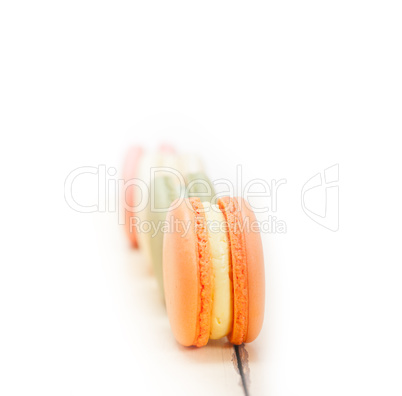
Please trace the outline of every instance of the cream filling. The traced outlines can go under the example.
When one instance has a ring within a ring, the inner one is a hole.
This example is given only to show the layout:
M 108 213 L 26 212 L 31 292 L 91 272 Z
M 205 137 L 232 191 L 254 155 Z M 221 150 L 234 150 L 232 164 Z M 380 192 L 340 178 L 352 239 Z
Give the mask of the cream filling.
M 210 339 L 219 339 L 229 334 L 232 330 L 233 316 L 233 299 L 232 282 L 230 276 L 230 262 L 231 258 L 228 232 L 224 216 L 217 205 L 212 205 L 208 202 L 203 202 L 207 224 L 208 237 L 209 241 L 212 265 L 212 276 L 213 280 L 212 297 L 212 306 L 210 328 Z

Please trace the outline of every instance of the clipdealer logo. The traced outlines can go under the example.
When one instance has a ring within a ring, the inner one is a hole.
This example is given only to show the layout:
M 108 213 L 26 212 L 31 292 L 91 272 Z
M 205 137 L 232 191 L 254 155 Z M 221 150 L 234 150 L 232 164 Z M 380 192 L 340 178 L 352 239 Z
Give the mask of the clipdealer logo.
M 312 177 L 303 185 L 301 193 L 301 205 L 304 212 L 310 219 L 328 230 L 335 232 L 339 230 L 339 164 L 335 164 L 316 174 Z
M 117 212 L 119 224 L 125 224 L 126 220 L 125 211 L 136 213 L 147 211 L 151 213 L 160 213 L 167 212 L 169 207 L 164 208 L 154 207 L 155 198 L 153 195 L 157 194 L 157 187 L 154 183 L 157 177 L 168 177 L 176 183 L 179 192 L 177 206 L 187 196 L 198 196 L 202 201 L 204 197 L 212 197 L 211 202 L 215 202 L 222 196 L 236 196 L 243 197 L 255 214 L 264 220 L 258 222 L 258 227 L 262 233 L 287 233 L 287 223 L 276 215 L 278 206 L 278 191 L 287 183 L 286 179 L 273 180 L 269 181 L 262 179 L 253 179 L 243 184 L 242 165 L 237 165 L 235 183 L 228 179 L 218 179 L 210 182 L 216 191 L 220 191 L 213 196 L 211 187 L 204 179 L 193 180 L 190 185 L 186 185 L 184 176 L 175 169 L 164 167 L 150 168 L 149 180 L 134 179 L 126 180 L 117 178 L 117 169 L 103 164 L 98 166 L 85 166 L 74 169 L 65 179 L 64 188 L 64 195 L 67 205 L 75 211 L 82 213 L 107 212 Z M 84 205 L 73 193 L 74 184 L 81 178 L 91 178 L 97 187 L 95 192 L 91 188 L 91 204 Z M 145 221 L 136 216 L 132 216 L 130 220 L 130 227 L 136 227 L 139 232 L 148 232 L 165 226 Z M 136 190 L 136 196 L 141 198 L 135 201 L 135 205 L 127 203 L 127 189 Z M 190 188 L 199 183 L 197 194 L 190 193 Z M 206 191 L 200 193 L 201 189 Z

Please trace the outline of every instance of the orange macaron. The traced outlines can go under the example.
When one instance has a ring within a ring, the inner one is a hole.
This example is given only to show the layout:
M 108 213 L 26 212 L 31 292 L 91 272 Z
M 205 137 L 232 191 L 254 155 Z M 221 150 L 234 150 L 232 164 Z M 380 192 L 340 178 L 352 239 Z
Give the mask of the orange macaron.
M 205 346 L 209 339 L 217 339 L 227 336 L 230 342 L 238 345 L 253 341 L 258 335 L 263 324 L 265 293 L 264 261 L 260 234 L 254 213 L 247 202 L 241 198 L 222 197 L 218 200 L 216 205 L 193 198 L 173 202 L 167 216 L 168 229 L 164 236 L 163 265 L 166 307 L 172 331 L 178 342 L 184 346 Z

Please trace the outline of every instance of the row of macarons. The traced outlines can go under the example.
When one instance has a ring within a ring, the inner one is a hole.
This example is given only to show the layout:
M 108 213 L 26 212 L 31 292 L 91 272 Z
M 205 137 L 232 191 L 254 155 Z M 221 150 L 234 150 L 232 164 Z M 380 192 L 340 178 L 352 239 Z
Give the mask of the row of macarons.
M 248 226 L 256 222 L 255 216 L 249 204 L 241 197 L 217 197 L 213 186 L 197 156 L 180 154 L 171 146 L 163 145 L 155 152 L 149 152 L 135 145 L 128 152 L 125 160 L 123 177 L 125 181 L 124 204 L 126 209 L 125 226 L 127 235 L 132 246 L 141 250 L 152 266 L 165 302 L 171 328 L 177 341 L 184 346 L 205 346 L 209 340 L 227 337 L 232 344 L 240 344 L 253 341 L 259 334 L 263 324 L 265 293 L 264 260 L 261 239 L 258 229 Z

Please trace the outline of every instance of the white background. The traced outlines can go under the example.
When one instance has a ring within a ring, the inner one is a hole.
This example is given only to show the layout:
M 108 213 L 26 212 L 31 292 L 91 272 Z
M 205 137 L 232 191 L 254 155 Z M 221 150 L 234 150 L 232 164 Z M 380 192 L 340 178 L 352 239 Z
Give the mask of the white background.
M 133 142 L 153 147 L 161 141 L 174 143 L 179 149 L 198 152 L 203 157 L 212 178 L 234 177 L 236 164 L 243 164 L 245 178 L 287 179 L 279 191 L 277 217 L 287 222 L 287 234 L 263 234 L 267 277 L 267 310 L 263 331 L 250 350 L 254 350 L 251 372 L 257 394 L 282 395 L 400 395 L 402 391 L 401 184 L 400 136 L 402 99 L 402 10 L 398 1 L 284 1 L 280 2 L 98 1 L 2 1 L 0 7 L 0 135 L 1 186 L 0 311 L 0 394 L 5 395 L 123 395 L 155 393 L 188 394 L 219 388 L 222 379 L 202 350 L 183 351 L 173 341 L 152 280 L 139 254 L 130 252 L 114 213 L 76 213 L 64 202 L 64 181 L 69 172 L 80 166 L 111 165 L 120 171 L 125 149 Z M 300 189 L 309 178 L 333 164 L 339 164 L 340 230 L 333 233 L 310 220 L 301 210 Z M 89 204 L 96 198 L 96 185 L 88 180 L 77 184 L 76 196 Z

